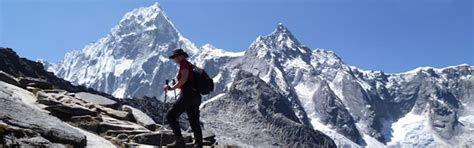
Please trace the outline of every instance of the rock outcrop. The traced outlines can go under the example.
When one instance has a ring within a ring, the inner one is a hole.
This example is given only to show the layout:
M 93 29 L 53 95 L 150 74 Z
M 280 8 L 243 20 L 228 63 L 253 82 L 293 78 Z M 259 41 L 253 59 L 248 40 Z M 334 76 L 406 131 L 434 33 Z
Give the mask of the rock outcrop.
M 217 138 L 219 143 L 238 144 L 242 144 L 254 146 L 279 146 L 302 147 L 336 147 L 335 143 L 327 136 L 318 131 L 314 130 L 310 127 L 303 125 L 291 110 L 292 106 L 288 99 L 278 92 L 273 88 L 257 77 L 245 71 L 240 71 L 237 75 L 233 84 L 228 92 L 202 105 L 202 118 L 206 129 L 213 131 L 219 137 L 225 137 L 231 140 L 221 139 Z
M 46 113 L 36 109 L 30 107 L 20 100 L 13 100 L 10 96 L 13 94 L 7 94 L 3 92 L 0 92 L 0 121 L 7 127 L 7 131 L 11 133 L 22 131 L 26 136 L 31 135 L 35 135 L 36 139 L 41 139 L 42 143 L 47 144 L 54 143 L 58 143 L 67 144 L 79 147 L 85 146 L 87 142 L 86 138 L 83 134 L 76 130 L 71 128 L 62 121 L 54 117 L 50 116 Z M 0 85 L 10 85 L 3 82 L 0 82 Z M 16 141 L 10 141 L 10 144 L 17 144 Z M 23 135 L 18 136 L 23 139 L 24 135 Z M 29 144 L 27 143 L 18 143 L 21 144 Z M 14 85 L 9 87 L 15 87 Z
M 337 132 L 341 133 L 347 137 L 352 141 L 356 142 L 362 145 L 366 145 L 364 140 L 359 132 L 356 127 L 354 120 L 351 115 L 342 102 L 334 93 L 329 86 L 325 81 L 321 81 L 316 88 L 316 90 L 313 96 L 313 101 L 310 103 L 314 104 L 314 109 L 318 113 L 320 121 L 324 124 L 328 124 L 336 128 Z
M 150 130 L 155 130 L 156 128 L 156 124 L 154 120 L 150 117 L 144 113 L 142 111 L 130 106 L 126 105 L 122 106 L 123 110 L 127 112 L 131 113 L 135 121 L 139 124 L 145 127 Z

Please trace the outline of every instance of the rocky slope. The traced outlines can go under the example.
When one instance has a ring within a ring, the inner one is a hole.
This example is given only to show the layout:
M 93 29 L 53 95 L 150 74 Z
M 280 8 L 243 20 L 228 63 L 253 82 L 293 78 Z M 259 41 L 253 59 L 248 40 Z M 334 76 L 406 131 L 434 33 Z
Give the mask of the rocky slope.
M 57 147 L 71 146 L 76 147 L 109 147 L 151 145 L 160 146 L 159 137 L 163 135 L 163 144 L 170 144 L 174 139 L 171 132 L 168 128 L 155 123 L 154 119 L 135 107 L 137 105 L 127 99 L 118 99 L 106 94 L 82 87 L 72 85 L 68 82 L 55 76 L 51 73 L 46 72 L 41 64 L 23 58 L 19 58 L 13 50 L 6 48 L 0 48 L 1 65 L 0 74 L 0 146 L 14 147 L 18 146 Z M 185 132 L 186 140 L 191 143 L 192 138 L 189 133 Z M 211 134 L 206 140 L 214 141 Z M 167 110 L 166 106 L 162 105 L 161 110 Z M 208 146 L 214 144 L 207 141 Z M 122 104 L 131 104 L 131 106 Z
M 163 98 L 162 92 L 157 90 L 165 80 L 173 77 L 176 67 L 165 58 L 173 48 L 183 48 L 192 55 L 189 59 L 197 65 L 204 68 L 216 81 L 216 90 L 206 98 L 215 98 L 231 91 L 234 80 L 240 70 L 245 70 L 257 76 L 286 98 L 291 105 L 291 111 L 297 118 L 298 123 L 319 130 L 333 138 L 338 145 L 365 146 L 430 146 L 434 145 L 451 146 L 469 145 L 474 142 L 468 138 L 473 132 L 472 119 L 473 111 L 467 107 L 474 101 L 473 92 L 474 78 L 472 77 L 473 67 L 468 65 L 461 65 L 443 68 L 421 68 L 398 74 L 387 74 L 381 71 L 366 71 L 347 64 L 332 51 L 321 49 L 312 50 L 300 43 L 284 24 L 278 24 L 273 32 L 264 36 L 260 36 L 243 52 L 235 53 L 216 48 L 208 44 L 198 49 L 178 32 L 157 4 L 149 7 L 136 9 L 126 14 L 117 26 L 113 28 L 110 34 L 80 51 L 73 51 L 65 56 L 64 60 L 47 68 L 59 76 L 76 84 L 82 85 L 112 94 L 117 97 L 142 96 L 152 96 Z M 408 122 L 409 117 L 418 116 L 423 119 L 417 122 Z M 403 127 L 418 127 L 409 130 Z M 413 136 L 417 139 L 412 142 Z
M 285 96 L 274 90 L 275 89 L 257 77 L 247 72 L 239 71 L 229 91 L 224 94 L 213 99 L 207 102 L 201 106 L 202 114 L 202 119 L 206 128 L 210 129 L 219 136 L 218 141 L 224 141 L 227 143 L 234 143 L 240 145 L 274 146 L 283 145 L 293 147 L 336 147 L 335 143 L 328 137 L 321 132 L 312 130 L 311 127 L 301 124 L 292 109 L 291 103 L 287 100 Z

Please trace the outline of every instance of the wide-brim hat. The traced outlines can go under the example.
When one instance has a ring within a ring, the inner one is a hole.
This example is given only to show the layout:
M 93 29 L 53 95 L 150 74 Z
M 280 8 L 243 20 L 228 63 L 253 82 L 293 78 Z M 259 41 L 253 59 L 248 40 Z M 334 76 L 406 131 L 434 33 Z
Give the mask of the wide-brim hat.
M 177 56 L 182 55 L 186 56 L 184 57 L 186 58 L 190 56 L 185 52 L 183 51 L 185 50 L 179 49 L 175 49 L 172 54 L 172 55 L 169 56 L 170 59 L 173 59 Z

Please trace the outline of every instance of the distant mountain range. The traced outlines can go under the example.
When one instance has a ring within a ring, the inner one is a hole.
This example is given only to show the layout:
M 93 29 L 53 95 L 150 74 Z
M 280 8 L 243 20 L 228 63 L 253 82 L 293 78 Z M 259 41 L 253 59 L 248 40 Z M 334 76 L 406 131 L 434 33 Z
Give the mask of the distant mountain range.
M 308 137 L 314 137 L 312 129 L 320 131 L 333 139 L 338 146 L 367 146 L 371 147 L 400 146 L 428 147 L 435 146 L 459 146 L 474 145 L 474 110 L 468 107 L 474 105 L 474 87 L 473 67 L 466 64 L 437 69 L 429 67 L 419 68 L 408 72 L 396 74 L 387 74 L 381 71 L 366 71 L 347 64 L 332 51 L 321 49 L 310 49 L 299 42 L 289 29 L 280 23 L 272 33 L 258 37 L 245 52 L 230 52 L 207 44 L 199 48 L 180 34 L 157 3 L 149 7 L 139 8 L 127 13 L 106 37 L 88 45 L 84 49 L 67 53 L 62 61 L 52 64 L 43 61 L 45 68 L 58 76 L 75 84 L 88 87 L 111 94 L 119 98 L 150 96 L 161 98 L 165 95 L 160 89 L 166 79 L 173 78 L 177 68 L 167 57 L 174 48 L 182 48 L 191 55 L 190 61 L 203 68 L 212 76 L 216 84 L 216 90 L 208 96 L 202 106 L 204 125 L 209 126 L 215 134 L 228 139 L 219 139 L 224 142 L 247 145 L 256 145 L 262 142 L 266 145 L 278 144 L 279 138 L 263 138 L 241 137 L 247 132 L 238 130 L 245 127 L 229 124 L 225 122 L 234 119 L 231 113 L 239 113 L 239 119 L 243 119 L 249 126 L 242 130 L 254 130 L 258 129 L 257 133 L 278 134 L 296 134 L 286 132 L 287 128 L 297 128 Z M 241 106 L 258 110 L 258 114 L 237 109 Z M 285 127 L 276 127 L 265 125 L 259 125 L 259 122 L 275 125 L 284 122 Z M 223 105 L 228 105 L 220 110 L 215 109 Z
M 163 146 L 172 142 L 174 137 L 166 122 L 162 125 L 161 120 L 172 104 L 163 102 L 153 97 L 116 98 L 107 94 L 86 87 L 73 85 L 69 82 L 57 77 L 52 73 L 46 71 L 41 63 L 19 57 L 11 48 L 0 48 L 0 100 L 0 147 L 104 147 L 108 148 L 119 147 Z M 276 91 L 269 89 L 268 85 L 257 77 L 244 71 L 240 71 L 240 77 L 236 79 L 226 97 L 233 97 L 241 91 L 263 93 L 261 88 L 265 87 L 265 93 L 272 96 L 254 96 L 250 92 L 244 97 L 240 95 L 232 99 L 225 99 L 235 106 L 233 107 L 221 104 L 216 101 L 212 103 L 207 103 L 202 108 L 203 118 L 204 145 L 225 147 L 232 146 L 279 146 L 302 147 L 336 147 L 334 141 L 324 134 L 298 122 L 296 115 L 292 112 L 290 104 Z M 191 143 L 193 138 L 188 131 L 189 125 L 182 116 L 181 123 L 184 137 L 187 143 Z M 238 114 L 233 114 L 233 111 L 244 111 L 252 114 L 245 116 Z M 254 84 L 257 88 L 238 84 Z M 252 104 L 245 104 L 250 100 Z M 241 109 L 245 106 L 245 110 Z

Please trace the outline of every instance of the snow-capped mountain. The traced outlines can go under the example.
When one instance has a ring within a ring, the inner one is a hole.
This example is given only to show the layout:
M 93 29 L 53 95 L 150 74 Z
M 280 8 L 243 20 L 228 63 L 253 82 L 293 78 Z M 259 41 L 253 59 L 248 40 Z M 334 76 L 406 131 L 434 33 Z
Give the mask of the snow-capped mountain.
M 86 46 L 83 50 L 69 52 L 61 62 L 54 66 L 53 71 L 59 76 L 74 83 L 83 85 L 97 89 L 112 94 L 117 97 L 142 96 L 159 96 L 161 92 L 159 88 L 164 84 L 164 80 L 170 78 L 175 75 L 175 66 L 168 59 L 166 55 L 172 50 L 176 48 L 182 48 L 192 55 L 197 53 L 198 49 L 178 32 L 161 9 L 158 4 L 145 8 L 140 8 L 126 14 L 117 26 L 115 26 L 107 36 L 94 43 Z
M 431 146 L 435 145 L 450 146 L 472 145 L 474 132 L 474 111 L 467 107 L 474 104 L 474 68 L 466 64 L 438 69 L 429 67 L 398 74 L 387 74 L 380 71 L 365 71 L 347 64 L 332 51 L 321 49 L 312 50 L 300 43 L 292 33 L 282 24 L 278 24 L 275 30 L 267 36 L 260 36 L 243 52 L 229 52 L 207 44 L 198 48 L 179 33 L 157 4 L 149 7 L 136 9 L 126 14 L 119 24 L 112 29 L 110 34 L 80 51 L 73 51 L 67 54 L 62 62 L 52 65 L 49 69 L 59 76 L 72 82 L 112 94 L 117 97 L 146 96 L 162 96 L 160 89 L 165 79 L 173 78 L 177 67 L 166 58 L 173 48 L 182 48 L 191 55 L 190 60 L 197 65 L 204 68 L 216 83 L 216 90 L 207 97 L 214 101 L 225 98 L 220 96 L 229 92 L 235 77 L 242 69 L 260 78 L 271 87 L 275 89 L 290 102 L 292 111 L 297 117 L 299 123 L 320 131 L 331 137 L 338 145 L 365 146 Z

